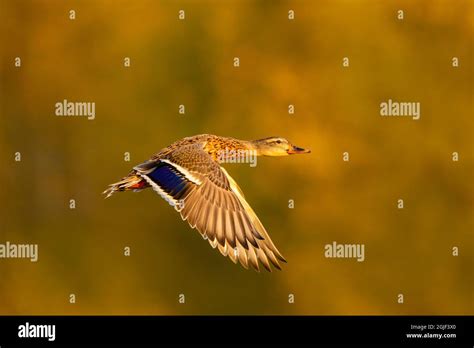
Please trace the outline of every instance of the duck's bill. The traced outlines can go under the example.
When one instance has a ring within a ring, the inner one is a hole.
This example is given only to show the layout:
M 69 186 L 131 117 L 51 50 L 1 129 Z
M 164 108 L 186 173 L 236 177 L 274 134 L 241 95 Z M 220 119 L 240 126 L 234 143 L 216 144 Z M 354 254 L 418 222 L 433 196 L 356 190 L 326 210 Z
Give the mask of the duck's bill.
M 296 146 L 292 146 L 287 152 L 289 154 L 304 154 L 312 152 L 308 149 L 301 148 Z

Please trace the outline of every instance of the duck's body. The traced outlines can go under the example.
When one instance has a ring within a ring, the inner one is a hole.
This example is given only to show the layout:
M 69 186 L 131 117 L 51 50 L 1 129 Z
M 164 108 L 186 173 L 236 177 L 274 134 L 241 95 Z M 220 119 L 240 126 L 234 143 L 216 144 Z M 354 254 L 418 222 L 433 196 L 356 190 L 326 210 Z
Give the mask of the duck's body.
M 182 139 L 161 150 L 147 161 L 134 167 L 130 174 L 111 186 L 104 192 L 108 197 L 117 191 L 140 190 L 151 187 L 181 214 L 182 220 L 187 220 L 192 228 L 196 228 L 212 247 L 217 247 L 224 256 L 228 256 L 235 264 L 238 260 L 246 268 L 250 265 L 258 271 L 260 262 L 271 272 L 270 263 L 280 270 L 279 261 L 286 261 L 274 245 L 262 224 L 244 197 L 241 190 L 225 169 L 221 167 L 220 163 L 234 160 L 251 152 L 257 155 L 278 156 L 310 152 L 290 144 L 286 139 L 274 137 L 253 141 L 246 141 L 206 134 L 202 134 Z

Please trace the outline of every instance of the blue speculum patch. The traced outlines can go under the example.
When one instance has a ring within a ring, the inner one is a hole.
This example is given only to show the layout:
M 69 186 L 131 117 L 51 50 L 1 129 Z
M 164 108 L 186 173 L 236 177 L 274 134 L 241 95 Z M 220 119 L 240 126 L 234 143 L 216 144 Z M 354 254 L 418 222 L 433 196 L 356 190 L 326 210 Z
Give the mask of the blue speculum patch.
M 148 177 L 161 187 L 164 191 L 174 197 L 180 193 L 186 186 L 188 182 L 186 178 L 178 171 L 173 167 L 167 164 L 162 164 L 154 170 L 148 174 Z

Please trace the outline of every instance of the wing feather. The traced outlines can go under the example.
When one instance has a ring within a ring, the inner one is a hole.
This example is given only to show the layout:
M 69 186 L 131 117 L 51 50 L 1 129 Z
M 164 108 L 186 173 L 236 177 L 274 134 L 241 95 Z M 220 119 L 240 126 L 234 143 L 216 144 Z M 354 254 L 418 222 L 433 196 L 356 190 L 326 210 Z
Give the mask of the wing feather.
M 202 146 L 188 145 L 166 154 L 166 158 L 152 160 L 134 168 L 138 174 L 145 178 L 163 198 L 172 203 L 176 203 L 181 200 L 182 204 L 178 210 L 183 220 L 187 221 L 192 228 L 196 228 L 209 242 L 213 248 L 217 248 L 225 256 L 235 263 L 239 262 L 247 270 L 250 266 L 259 272 L 259 262 L 270 272 L 272 264 L 276 269 L 281 269 L 279 261 L 286 261 L 277 249 L 257 216 L 245 199 L 241 190 L 227 171 L 216 163 L 209 154 L 203 151 Z

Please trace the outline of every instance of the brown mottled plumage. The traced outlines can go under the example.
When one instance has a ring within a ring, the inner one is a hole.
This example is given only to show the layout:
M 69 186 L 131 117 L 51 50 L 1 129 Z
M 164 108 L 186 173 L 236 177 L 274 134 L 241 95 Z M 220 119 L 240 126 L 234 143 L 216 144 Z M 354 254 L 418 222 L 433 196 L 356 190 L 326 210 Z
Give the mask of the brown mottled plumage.
M 285 138 L 273 137 L 252 141 L 246 141 L 212 135 L 204 134 L 185 138 L 170 145 L 151 157 L 148 161 L 134 167 L 130 173 L 120 181 L 109 186 L 105 193 L 108 197 L 117 191 L 132 190 L 140 190 L 151 187 L 179 212 L 183 220 L 187 220 L 191 227 L 197 229 L 213 248 L 217 247 L 222 254 L 229 257 L 236 264 L 238 260 L 246 269 L 250 266 L 259 271 L 259 262 L 270 272 L 270 264 L 281 270 L 279 261 L 287 262 L 275 246 L 255 213 L 246 201 L 242 192 L 234 180 L 220 164 L 235 157 L 241 157 L 244 153 L 252 152 L 256 155 L 273 156 L 280 156 L 292 154 L 308 153 L 310 151 L 291 145 Z

